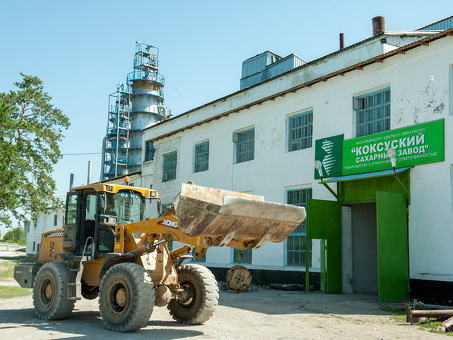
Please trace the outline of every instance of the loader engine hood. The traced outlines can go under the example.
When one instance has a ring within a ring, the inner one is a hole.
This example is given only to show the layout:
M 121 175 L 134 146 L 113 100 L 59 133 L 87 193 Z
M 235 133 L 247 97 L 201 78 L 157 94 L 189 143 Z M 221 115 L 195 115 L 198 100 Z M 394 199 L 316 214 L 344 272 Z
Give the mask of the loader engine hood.
M 268 202 L 264 201 L 264 197 L 260 196 L 211 188 L 190 184 L 183 184 L 180 193 L 175 201 L 175 209 L 179 224 L 179 228 L 187 235 L 209 238 L 214 246 L 227 246 L 240 249 L 261 247 L 266 241 L 281 242 L 289 235 L 305 220 L 306 215 L 304 207 Z

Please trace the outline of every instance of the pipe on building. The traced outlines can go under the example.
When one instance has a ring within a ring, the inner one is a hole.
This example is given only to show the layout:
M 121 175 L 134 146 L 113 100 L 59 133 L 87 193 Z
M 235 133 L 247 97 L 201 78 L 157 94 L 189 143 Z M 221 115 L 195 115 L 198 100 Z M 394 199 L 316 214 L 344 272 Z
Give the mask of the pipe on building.
M 344 49 L 344 33 L 339 33 L 339 39 L 340 49 Z
M 163 110 L 163 120 L 167 119 L 168 117 L 168 110 L 166 106 L 162 105 L 157 105 L 157 107 Z
M 385 17 L 381 16 L 377 16 L 372 19 L 372 36 L 377 35 L 385 32 Z

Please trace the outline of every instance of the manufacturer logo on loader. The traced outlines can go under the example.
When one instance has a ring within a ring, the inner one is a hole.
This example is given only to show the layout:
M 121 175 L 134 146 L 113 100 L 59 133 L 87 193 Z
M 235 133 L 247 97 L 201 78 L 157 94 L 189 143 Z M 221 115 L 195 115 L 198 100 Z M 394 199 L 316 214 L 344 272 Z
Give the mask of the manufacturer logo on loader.
M 175 221 L 170 220 L 166 219 L 163 220 L 157 223 L 160 225 L 166 226 L 172 228 L 177 229 L 178 223 Z
M 47 238 L 62 237 L 63 237 L 63 232 L 53 232 L 44 236 Z

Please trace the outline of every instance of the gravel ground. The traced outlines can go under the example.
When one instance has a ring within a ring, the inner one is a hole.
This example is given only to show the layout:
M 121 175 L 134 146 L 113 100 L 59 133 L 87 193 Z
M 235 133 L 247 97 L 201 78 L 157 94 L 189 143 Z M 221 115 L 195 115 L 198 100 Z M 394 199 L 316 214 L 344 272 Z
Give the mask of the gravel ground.
M 60 321 L 45 321 L 35 318 L 31 296 L 8 299 L 0 299 L 0 333 L 2 339 L 65 339 L 74 338 L 97 339 L 143 339 L 144 337 L 163 340 L 168 339 L 285 339 L 334 339 L 338 340 L 365 339 L 403 339 L 424 340 L 445 338 L 446 334 L 434 334 L 418 326 L 394 321 L 389 313 L 379 309 L 376 295 L 356 294 L 336 294 L 308 293 L 297 291 L 284 291 L 264 289 L 260 289 L 249 292 L 235 293 L 221 291 L 219 305 L 213 317 L 202 325 L 181 325 L 173 321 L 165 307 L 155 307 L 151 319 L 146 327 L 135 333 L 116 333 L 106 329 L 100 317 L 97 300 L 81 300 L 76 303 L 74 312 L 68 319 Z M 0 285 L 12 284 L 8 282 L 0 282 Z

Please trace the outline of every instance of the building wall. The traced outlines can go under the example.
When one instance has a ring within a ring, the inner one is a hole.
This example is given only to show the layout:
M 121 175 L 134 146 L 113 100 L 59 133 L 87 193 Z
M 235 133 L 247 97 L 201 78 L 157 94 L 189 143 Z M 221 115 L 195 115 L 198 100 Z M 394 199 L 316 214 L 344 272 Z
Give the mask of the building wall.
M 43 233 L 50 230 L 59 229 L 63 228 L 64 220 L 64 215 L 63 211 L 56 211 L 41 215 L 35 220 L 30 222 L 29 230 L 26 236 L 27 241 L 26 244 L 26 255 L 32 255 L 37 254 L 39 246 L 41 242 L 41 237 Z
M 449 36 L 367 66 L 361 70 L 346 73 L 275 99 L 232 113 L 227 116 L 154 141 L 156 150 L 155 159 L 143 168 L 145 183 L 150 184 L 168 201 L 177 195 L 179 183 L 190 180 L 203 185 L 263 195 L 270 201 L 286 202 L 286 190 L 294 188 L 313 188 L 313 198 L 333 200 L 332 195 L 314 180 L 314 148 L 287 152 L 287 116 L 313 109 L 313 144 L 316 139 L 342 134 L 347 139 L 355 137 L 355 114 L 353 108 L 353 97 L 387 87 L 391 88 L 391 130 L 438 119 L 445 119 L 445 162 L 415 166 L 410 170 L 411 182 L 410 186 L 411 198 L 409 209 L 409 249 L 410 277 L 443 281 L 453 281 L 453 272 L 448 260 L 453 256 L 452 200 L 453 146 L 452 87 L 453 37 Z M 152 140 L 163 134 L 242 105 L 249 100 L 264 97 L 292 84 L 300 84 L 302 77 L 307 76 L 311 69 L 306 69 L 304 73 L 292 73 L 192 111 L 186 115 L 145 130 L 144 140 Z M 253 266 L 272 269 L 299 270 L 304 269 L 285 266 L 285 242 L 278 244 L 267 244 L 261 249 L 253 250 Z M 235 131 L 255 126 L 255 160 L 234 165 L 234 144 L 231 137 Z M 162 183 L 160 177 L 162 155 L 170 150 L 178 150 L 178 171 L 176 180 L 171 183 Z M 194 144 L 209 139 L 209 171 L 193 173 Z M 213 248 L 208 251 L 207 264 L 226 267 L 231 264 L 231 251 L 224 248 Z M 345 60 L 330 61 L 338 66 L 350 63 L 352 52 L 336 56 Z M 312 264 L 316 269 L 318 258 L 314 255 Z

